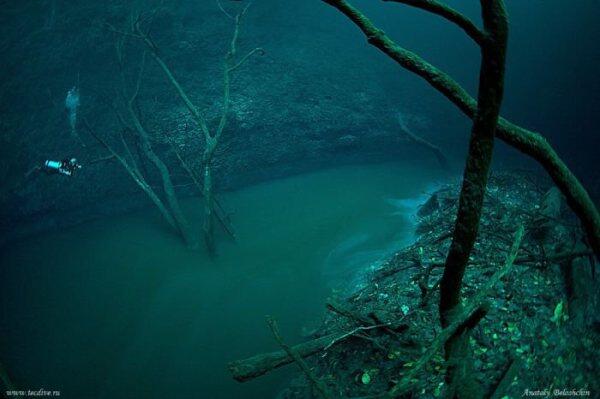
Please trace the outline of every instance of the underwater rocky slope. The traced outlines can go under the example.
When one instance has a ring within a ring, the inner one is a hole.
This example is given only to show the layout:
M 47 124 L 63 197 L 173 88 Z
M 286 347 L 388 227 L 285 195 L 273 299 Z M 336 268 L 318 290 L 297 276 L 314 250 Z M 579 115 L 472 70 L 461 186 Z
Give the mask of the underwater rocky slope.
M 412 245 L 398 252 L 368 279 L 368 285 L 357 290 L 349 286 L 346 293 L 331 298 L 326 305 L 328 312 L 317 332 L 307 341 L 281 350 L 230 363 L 229 367 L 233 377 L 239 381 L 253 379 L 275 368 L 288 364 L 303 371 L 279 397 L 286 398 L 341 397 L 376 397 L 393 392 L 395 396 L 434 398 L 447 394 L 449 389 L 444 379 L 448 364 L 442 355 L 444 343 L 452 334 L 460 334 L 469 323 L 475 327 L 468 343 L 474 354 L 474 362 L 468 365 L 470 376 L 488 390 L 484 397 L 501 398 L 521 397 L 529 391 L 560 390 L 567 396 L 589 396 L 600 389 L 596 373 L 600 366 L 599 345 L 600 320 L 596 311 L 600 303 L 600 290 L 595 282 L 597 270 L 591 252 L 577 243 L 582 233 L 569 214 L 559 193 L 529 173 L 495 173 L 488 186 L 480 232 L 465 277 L 465 314 L 451 331 L 441 331 L 438 322 L 439 282 L 449 243 L 451 227 L 457 207 L 458 185 L 448 185 L 435 192 L 419 211 L 418 239 Z M 524 235 L 516 253 L 514 243 L 519 226 L 524 226 Z
M 276 22 L 286 14 L 285 7 L 255 4 L 249 9 L 240 36 L 240 51 L 261 46 L 265 55 L 252 57 L 236 75 L 232 83 L 228 126 L 214 158 L 215 184 L 221 191 L 333 165 L 402 159 L 421 159 L 423 154 L 400 133 L 397 116 L 400 111 L 409 117 L 412 129 L 426 135 L 431 119 L 439 118 L 442 131 L 462 130 L 466 124 L 441 99 L 426 106 L 421 98 L 425 88 L 408 79 L 394 80 L 395 98 L 379 96 L 380 89 L 391 85 L 387 76 L 396 69 L 386 64 L 374 68 L 361 45 L 357 53 L 345 51 L 345 42 L 334 30 L 320 29 L 313 8 L 303 6 L 297 20 L 281 26 Z M 105 160 L 110 154 L 84 129 L 83 118 L 117 149 L 120 144 L 116 133 L 121 129 L 111 104 L 119 99 L 115 93 L 123 88 L 118 77 L 118 65 L 114 47 L 118 38 L 103 25 L 126 26 L 128 7 L 119 0 L 101 5 L 78 6 L 69 12 L 59 7 L 56 20 L 48 20 L 41 3 L 16 5 L 12 11 L 17 26 L 22 15 L 31 14 L 30 25 L 40 28 L 24 35 L 12 25 L 5 26 L 8 58 L 6 67 L 12 78 L 4 84 L 2 107 L 3 123 L 2 149 L 1 232 L 2 240 L 79 223 L 102 215 L 122 213 L 150 202 L 114 158 Z M 218 125 L 221 107 L 222 58 L 233 28 L 230 20 L 212 2 L 161 9 L 152 25 L 161 53 L 186 91 L 202 108 L 209 126 Z M 172 148 L 173 143 L 193 168 L 199 171 L 204 144 L 197 126 L 158 67 L 148 59 L 137 105 L 156 153 L 163 158 L 181 195 L 198 195 Z M 76 156 L 83 166 L 74 180 L 55 177 L 24 180 L 24 174 L 43 160 Z M 77 127 L 78 140 L 71 135 L 64 97 L 72 86 L 78 86 L 80 99 Z M 132 85 L 141 59 L 142 44 L 131 41 L 125 50 L 128 86 Z M 149 161 L 140 164 L 153 186 L 161 182 Z M 437 139 L 449 153 L 460 146 L 453 140 Z M 130 143 L 135 155 L 137 145 L 133 139 Z

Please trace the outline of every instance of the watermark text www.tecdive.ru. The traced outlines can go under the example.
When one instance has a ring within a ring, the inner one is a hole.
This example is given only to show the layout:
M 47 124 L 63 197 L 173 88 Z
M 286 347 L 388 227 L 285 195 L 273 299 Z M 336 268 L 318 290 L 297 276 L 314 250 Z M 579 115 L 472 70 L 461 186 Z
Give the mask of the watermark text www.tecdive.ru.
M 589 397 L 591 394 L 589 390 L 585 389 L 547 389 L 537 390 L 525 389 L 523 392 L 522 397 L 563 397 L 567 398 L 572 397 Z
M 56 390 L 51 390 L 39 389 L 37 390 L 11 390 L 5 391 L 6 397 L 61 397 L 61 391 Z

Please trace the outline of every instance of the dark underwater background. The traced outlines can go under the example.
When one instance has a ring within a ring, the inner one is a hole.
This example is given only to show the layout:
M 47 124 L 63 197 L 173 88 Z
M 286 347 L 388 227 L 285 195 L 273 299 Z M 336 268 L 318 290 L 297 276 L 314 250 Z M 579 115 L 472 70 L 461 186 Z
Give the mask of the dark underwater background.
M 278 347 L 264 323 L 266 313 L 277 318 L 287 341 L 300 341 L 318 327 L 326 298 L 350 292 L 367 283 L 368 273 L 415 237 L 415 211 L 438 186 L 460 179 L 472 123 L 439 93 L 368 44 L 360 31 L 336 10 L 320 1 L 254 0 L 240 26 L 238 48 L 242 55 L 260 46 L 265 52 L 249 58 L 233 75 L 228 122 L 214 157 L 214 185 L 238 235 L 235 243 L 222 231 L 216 231 L 217 256 L 186 248 L 119 163 L 84 129 L 83 120 L 120 152 L 119 123 L 112 108 L 120 88 L 134 85 L 145 47 L 134 37 L 123 46 L 125 84 L 120 79 L 115 47 L 119 34 L 110 29 L 127 30 L 133 14 L 152 12 L 151 35 L 165 61 L 212 127 L 218 124 L 222 104 L 223 62 L 233 31 L 233 23 L 213 0 L 117 1 L 0 1 L 0 361 L 16 386 L 33 389 L 59 390 L 65 398 L 276 398 L 296 371 L 283 369 L 243 385 L 232 380 L 226 362 Z M 510 25 L 503 117 L 544 135 L 598 203 L 600 184 L 598 161 L 600 113 L 600 2 L 589 0 L 506 0 Z M 152 146 L 168 167 L 194 235 L 201 235 L 203 200 L 178 159 L 178 155 L 200 171 L 204 144 L 197 126 L 155 62 L 148 55 L 140 82 L 137 109 L 151 135 Z M 473 95 L 477 92 L 480 53 L 458 28 L 425 12 L 388 2 L 357 0 L 352 2 L 398 43 L 449 73 Z M 498 141 L 493 170 L 527 169 L 543 175 L 539 166 Z M 75 156 L 83 167 L 73 176 L 27 174 L 46 160 L 60 160 Z M 451 166 L 441 169 L 432 154 L 405 139 L 399 121 L 444 150 Z M 80 140 L 72 136 L 64 97 L 74 85 L 80 94 L 76 131 Z M 141 156 L 135 139 L 126 137 L 150 186 L 160 187 L 160 178 L 151 164 Z M 478 1 L 446 1 L 480 24 Z M 221 0 L 221 6 L 233 15 L 248 2 Z

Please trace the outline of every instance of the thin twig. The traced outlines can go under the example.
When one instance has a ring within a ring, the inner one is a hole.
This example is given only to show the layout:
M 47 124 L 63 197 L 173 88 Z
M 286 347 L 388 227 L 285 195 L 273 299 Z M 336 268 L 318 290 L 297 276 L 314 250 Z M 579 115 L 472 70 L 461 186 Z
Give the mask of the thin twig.
M 235 65 L 229 68 L 229 72 L 232 72 L 241 66 L 248 58 L 257 53 L 261 56 L 265 54 L 265 50 L 262 48 L 256 48 L 252 50 L 247 54 Z
M 88 165 L 99 163 L 116 159 L 114 155 L 112 154 L 105 156 L 94 159 L 87 162 Z
M 222 5 L 220 1 L 221 0 L 216 0 L 216 2 L 219 8 L 229 19 L 234 20 L 234 17 L 225 10 Z
M 357 333 L 363 331 L 367 331 L 375 329 L 389 327 L 390 323 L 384 323 L 386 324 L 381 324 L 365 326 L 360 326 L 353 329 L 339 336 L 332 340 L 330 344 L 327 345 L 324 349 L 325 352 L 334 345 L 343 340 L 351 336 L 353 336 Z

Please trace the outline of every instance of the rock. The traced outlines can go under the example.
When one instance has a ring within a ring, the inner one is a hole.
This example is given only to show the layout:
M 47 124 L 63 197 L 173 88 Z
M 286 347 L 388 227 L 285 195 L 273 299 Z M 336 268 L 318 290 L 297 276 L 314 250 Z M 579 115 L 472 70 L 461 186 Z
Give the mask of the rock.
M 417 214 L 420 217 L 424 217 L 428 216 L 434 212 L 435 211 L 439 209 L 440 205 L 438 197 L 438 193 L 434 193 L 420 208 Z
M 555 220 L 560 216 L 563 199 L 562 195 L 557 187 L 553 187 L 545 193 L 542 199 L 541 204 L 538 209 L 538 214 L 535 219 L 531 229 L 532 236 L 541 243 L 549 245 L 553 238 L 558 236 L 559 232 L 556 230 L 560 227 L 556 225 Z

